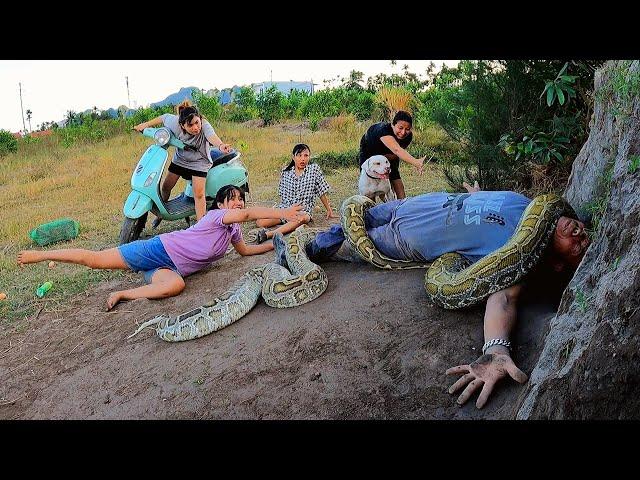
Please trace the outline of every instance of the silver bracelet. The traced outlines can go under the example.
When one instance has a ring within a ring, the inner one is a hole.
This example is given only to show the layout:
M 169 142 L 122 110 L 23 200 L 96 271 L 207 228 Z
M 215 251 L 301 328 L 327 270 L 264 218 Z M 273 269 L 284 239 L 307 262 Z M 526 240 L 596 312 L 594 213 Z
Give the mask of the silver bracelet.
M 499 338 L 495 338 L 493 339 L 488 341 L 483 345 L 482 350 L 482 354 L 484 355 L 486 351 L 486 350 L 495 345 L 500 345 L 505 347 L 509 349 L 510 351 L 511 347 L 511 343 L 509 341 Z

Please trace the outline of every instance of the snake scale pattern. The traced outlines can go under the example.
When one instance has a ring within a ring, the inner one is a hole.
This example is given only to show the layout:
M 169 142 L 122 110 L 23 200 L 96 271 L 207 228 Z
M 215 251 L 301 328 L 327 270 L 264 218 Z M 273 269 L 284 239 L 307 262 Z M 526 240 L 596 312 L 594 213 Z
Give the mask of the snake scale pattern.
M 209 303 L 175 317 L 163 315 L 154 318 L 142 324 L 128 339 L 137 334 L 145 328 L 155 326 L 157 335 L 166 342 L 177 342 L 199 338 L 221 329 L 240 319 L 252 309 L 262 297 L 267 305 L 277 308 L 285 308 L 297 306 L 311 301 L 318 297 L 326 290 L 328 283 L 327 275 L 322 268 L 308 259 L 305 250 L 306 245 L 314 239 L 318 231 L 300 227 L 286 239 L 285 256 L 290 270 L 274 262 L 261 265 L 248 271 L 231 288 Z
M 434 261 L 431 265 L 391 259 L 381 254 L 368 237 L 364 222 L 364 215 L 375 203 L 367 197 L 356 195 L 346 199 L 341 206 L 341 219 L 346 238 L 351 246 L 361 258 L 379 268 L 398 269 L 429 267 L 425 275 L 424 284 L 429 300 L 436 305 L 448 309 L 459 309 L 479 303 L 495 292 L 512 286 L 519 282 L 539 260 L 553 235 L 558 219 L 563 215 L 575 217 L 574 211 L 562 197 L 554 194 L 549 194 L 535 197 L 525 210 L 520 221 L 508 242 L 500 248 L 471 265 L 460 255 L 454 252 L 445 254 Z
M 399 269 L 428 268 L 423 282 L 430 302 L 447 309 L 458 309 L 479 303 L 493 293 L 516 284 L 537 263 L 551 239 L 558 220 L 562 215 L 575 217 L 575 213 L 563 198 L 553 194 L 537 196 L 527 207 L 513 235 L 505 245 L 471 265 L 460 255 L 454 252 L 443 255 L 430 264 L 388 258 L 380 253 L 368 236 L 365 226 L 365 212 L 376 204 L 365 196 L 356 195 L 345 199 L 340 209 L 342 226 L 348 243 L 362 259 L 381 269 Z M 148 327 L 154 326 L 159 337 L 169 343 L 195 339 L 224 328 L 247 314 L 262 297 L 267 305 L 277 308 L 288 308 L 304 304 L 318 298 L 327 288 L 328 280 L 324 270 L 307 258 L 305 249 L 319 231 L 301 226 L 286 239 L 285 255 L 289 269 L 274 262 L 261 265 L 246 272 L 234 286 L 208 304 L 174 317 L 162 315 L 143 323 L 128 339 Z

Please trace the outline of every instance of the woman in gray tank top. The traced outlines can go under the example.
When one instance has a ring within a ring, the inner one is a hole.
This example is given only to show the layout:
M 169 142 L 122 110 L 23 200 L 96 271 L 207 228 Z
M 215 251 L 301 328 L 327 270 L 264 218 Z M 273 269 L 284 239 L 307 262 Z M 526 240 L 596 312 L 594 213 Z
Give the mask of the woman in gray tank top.
M 206 201 L 205 192 L 206 176 L 212 164 L 210 146 L 218 147 L 225 154 L 231 151 L 231 146 L 222 142 L 211 125 L 187 99 L 177 106 L 178 115 L 164 114 L 153 119 L 132 127 L 141 133 L 145 128 L 162 125 L 170 129 L 174 135 L 186 145 L 186 149 L 176 149 L 175 153 L 161 188 L 162 199 L 166 202 L 169 198 L 172 189 L 180 177 L 192 181 L 197 221 L 201 219 L 206 213 Z

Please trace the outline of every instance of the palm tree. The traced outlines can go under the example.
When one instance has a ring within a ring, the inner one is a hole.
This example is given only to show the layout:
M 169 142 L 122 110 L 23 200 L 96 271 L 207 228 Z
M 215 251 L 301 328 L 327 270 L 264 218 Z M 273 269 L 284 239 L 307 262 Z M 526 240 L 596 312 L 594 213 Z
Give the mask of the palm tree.
M 30 121 L 32 117 L 32 111 L 29 109 L 27 109 L 26 114 L 27 119 L 29 123 L 29 130 L 31 133 L 31 129 L 32 130 Z
M 352 70 L 347 78 L 343 78 L 343 86 L 347 89 L 362 89 L 362 87 L 359 83 L 363 81 L 363 72 Z
M 65 117 L 66 122 L 65 123 L 65 127 L 70 126 L 75 123 L 75 122 L 77 115 L 73 110 L 68 110 Z

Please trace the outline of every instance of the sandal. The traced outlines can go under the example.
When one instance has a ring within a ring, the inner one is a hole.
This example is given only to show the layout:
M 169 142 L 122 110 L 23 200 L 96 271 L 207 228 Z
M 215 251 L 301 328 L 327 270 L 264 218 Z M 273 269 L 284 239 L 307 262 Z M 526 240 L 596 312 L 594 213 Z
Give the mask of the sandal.
M 264 243 L 268 238 L 267 237 L 267 230 L 263 228 L 257 232 L 257 243 L 260 244 Z

